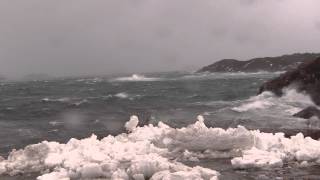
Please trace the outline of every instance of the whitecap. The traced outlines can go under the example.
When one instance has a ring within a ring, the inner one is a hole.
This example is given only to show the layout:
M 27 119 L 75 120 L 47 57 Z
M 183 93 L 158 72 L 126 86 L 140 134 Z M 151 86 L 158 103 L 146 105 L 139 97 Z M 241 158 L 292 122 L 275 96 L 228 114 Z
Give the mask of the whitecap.
M 134 100 L 134 99 L 142 97 L 141 95 L 133 94 L 129 94 L 125 92 L 120 92 L 122 93 L 118 93 L 112 96 L 111 94 L 111 97 L 116 97 L 120 99 L 125 99 Z
M 98 83 L 103 81 L 103 79 L 99 77 L 93 77 L 95 78 L 90 78 L 80 79 L 74 80 L 77 82 L 85 82 L 87 84 L 91 84 Z
M 85 99 L 72 103 L 72 105 L 77 106 L 79 106 L 85 104 L 89 102 L 87 99 Z
M 163 79 L 159 78 L 156 78 L 146 77 L 142 75 L 136 74 L 131 75 L 133 76 L 127 77 L 121 77 L 113 79 L 112 81 L 159 81 Z
M 43 102 L 49 102 L 51 100 L 48 98 L 44 98 L 40 100 Z
M 50 121 L 49 124 L 53 126 L 56 126 L 62 124 L 64 123 L 60 121 Z
M 71 101 L 71 98 L 67 97 L 57 98 L 58 99 L 51 98 L 47 98 L 47 97 L 40 100 L 43 102 L 67 102 Z
M 125 99 L 129 97 L 129 94 L 124 92 L 120 92 L 122 93 L 118 93 L 113 96 L 117 97 L 121 99 Z

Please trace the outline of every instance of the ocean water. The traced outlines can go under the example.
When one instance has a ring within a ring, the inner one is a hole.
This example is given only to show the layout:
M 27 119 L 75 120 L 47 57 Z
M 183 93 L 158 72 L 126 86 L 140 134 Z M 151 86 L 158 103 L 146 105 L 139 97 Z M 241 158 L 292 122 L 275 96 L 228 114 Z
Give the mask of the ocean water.
M 1 82 L 0 87 L 0 155 L 6 158 L 12 149 L 20 149 L 30 144 L 34 144 L 44 140 L 65 143 L 71 138 L 83 139 L 94 134 L 100 139 L 109 135 L 116 135 L 126 132 L 124 125 L 132 115 L 138 116 L 140 126 L 162 122 L 173 128 L 180 128 L 185 127 L 196 122 L 198 114 L 204 116 L 206 127 L 220 127 L 224 129 L 241 125 L 251 130 L 259 129 L 265 132 L 289 132 L 293 134 L 300 131 L 319 129 L 320 125 L 317 121 L 295 118 L 291 116 L 306 106 L 313 104 L 308 96 L 297 92 L 291 88 L 285 90 L 285 96 L 278 98 L 269 92 L 257 95 L 258 88 L 264 82 L 279 75 L 279 73 L 221 73 L 199 74 L 184 72 L 171 72 L 171 73 L 135 74 L 134 75 L 79 78 L 65 78 L 43 81 L 13 82 Z M 320 178 L 317 166 L 297 168 L 288 163 L 281 168 L 262 170 L 234 170 L 231 165 L 230 158 L 218 158 L 216 159 L 204 159 L 197 161 L 180 160 L 185 164 L 191 166 L 199 165 L 219 171 L 222 175 L 222 179 L 266 179 L 270 178 L 289 179 L 298 177 L 303 178 Z M 27 174 L 17 176 L 3 176 L 2 179 L 28 179 Z M 34 179 L 36 175 L 28 174 L 30 179 Z

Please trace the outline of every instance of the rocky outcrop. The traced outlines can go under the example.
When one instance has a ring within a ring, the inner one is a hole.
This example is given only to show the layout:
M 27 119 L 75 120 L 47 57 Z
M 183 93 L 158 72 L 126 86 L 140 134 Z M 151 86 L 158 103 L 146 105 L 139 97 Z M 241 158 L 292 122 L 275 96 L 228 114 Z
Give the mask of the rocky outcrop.
M 277 57 L 271 57 L 257 58 L 246 61 L 241 61 L 234 59 L 225 59 L 212 64 L 201 69 L 197 72 L 253 72 L 266 71 L 271 72 L 282 71 L 286 71 L 291 70 L 296 68 L 301 64 L 305 62 L 309 62 L 320 56 L 320 54 L 314 53 L 298 53 L 296 54 L 279 56 Z
M 274 79 L 271 80 L 263 84 L 260 88 L 259 93 L 261 93 L 264 91 L 270 91 L 280 96 L 282 95 L 282 89 L 291 85 L 294 85 L 296 89 L 300 92 L 304 92 L 310 95 L 311 99 L 313 100 L 316 105 L 320 105 L 320 57 L 312 61 L 305 62 L 300 65 L 295 69 L 287 72 Z

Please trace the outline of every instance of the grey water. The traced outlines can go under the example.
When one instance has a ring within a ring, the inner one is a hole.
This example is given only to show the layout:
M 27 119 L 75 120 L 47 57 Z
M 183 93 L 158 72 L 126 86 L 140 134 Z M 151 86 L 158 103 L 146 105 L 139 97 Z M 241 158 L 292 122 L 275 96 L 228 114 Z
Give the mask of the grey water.
M 65 142 L 72 138 L 83 138 L 95 134 L 102 138 L 110 134 L 114 135 L 125 132 L 123 126 L 131 115 L 137 115 L 141 121 L 141 125 L 151 123 L 155 124 L 161 121 L 173 127 L 183 127 L 196 121 L 196 116 L 200 114 L 206 118 L 206 125 L 226 128 L 235 126 L 240 124 L 252 129 L 262 129 L 276 131 L 282 131 L 291 127 L 295 130 L 302 127 L 307 127 L 307 121 L 291 117 L 290 113 L 278 107 L 289 109 L 300 106 L 296 102 L 284 103 L 280 106 L 274 105 L 267 108 L 259 106 L 259 101 L 264 101 L 263 97 L 257 100 L 258 108 L 254 108 L 243 111 L 236 111 L 233 109 L 254 100 L 249 100 L 257 95 L 258 88 L 264 82 L 278 75 L 278 73 L 233 73 L 197 74 L 185 72 L 171 72 L 169 73 L 157 73 L 138 75 L 109 76 L 72 78 L 64 78 L 36 81 L 0 82 L 0 155 L 6 157 L 12 149 L 18 149 L 45 140 L 52 141 Z M 253 179 L 257 177 L 263 178 L 263 172 L 267 175 L 271 173 L 267 171 L 254 171 L 254 174 L 249 171 L 235 172 L 225 160 L 219 161 L 212 163 L 205 161 L 199 163 L 201 165 L 221 171 L 225 179 Z M 283 177 L 291 179 L 290 170 L 284 169 L 285 173 L 277 173 L 278 170 L 272 171 L 272 177 Z M 312 177 L 312 172 L 317 172 L 318 169 L 311 171 L 300 170 Z M 1 177 L 5 179 L 19 179 L 19 177 Z M 256 176 L 258 172 L 262 172 L 262 176 Z M 268 99 L 272 102 L 272 97 L 266 97 Z M 28 177 L 20 177 L 24 179 Z

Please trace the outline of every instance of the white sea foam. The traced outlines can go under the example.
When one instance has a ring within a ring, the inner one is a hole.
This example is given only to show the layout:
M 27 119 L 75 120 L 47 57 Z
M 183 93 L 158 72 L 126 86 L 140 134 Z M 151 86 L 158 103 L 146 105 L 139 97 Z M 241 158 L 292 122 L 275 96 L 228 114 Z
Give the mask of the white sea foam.
M 106 96 L 108 97 L 104 99 L 108 99 L 113 97 L 116 97 L 120 99 L 125 99 L 134 100 L 134 99 L 142 97 L 141 95 L 135 94 L 130 94 L 125 92 L 121 92 L 114 95 L 112 95 Z
M 137 118 L 133 116 L 126 126 L 132 132 L 128 134 L 121 134 L 117 136 L 108 136 L 99 141 L 95 135 L 88 138 L 80 140 L 72 139 L 66 144 L 44 141 L 38 144 L 30 145 L 21 150 L 11 152 L 8 159 L 0 161 L 0 174 L 8 174 L 13 175 L 23 173 L 38 172 L 43 174 L 37 178 L 40 180 L 77 179 L 91 179 L 95 178 L 118 179 L 151 179 L 155 180 L 166 179 L 170 180 L 175 179 L 179 180 L 186 179 L 209 179 L 213 180 L 218 178 L 219 173 L 213 170 L 200 167 L 189 167 L 178 162 L 173 159 L 187 159 L 196 161 L 200 158 L 232 157 L 232 165 L 236 168 L 250 168 L 254 167 L 263 168 L 281 167 L 286 161 L 295 161 L 305 166 L 311 164 L 320 164 L 320 141 L 314 140 L 299 134 L 290 138 L 285 138 L 283 133 L 271 134 L 258 131 L 250 131 L 243 127 L 232 128 L 225 130 L 218 128 L 209 128 L 205 126 L 203 117 L 199 116 L 197 122 L 184 128 L 172 128 L 160 122 L 157 126 L 149 125 L 142 127 L 137 127 Z
M 55 126 L 63 124 L 63 122 L 59 121 L 50 121 L 49 124 L 53 126 Z
M 281 98 L 277 97 L 272 93 L 267 91 L 262 93 L 262 94 L 252 97 L 247 100 L 239 106 L 232 108 L 232 110 L 239 112 L 243 112 L 263 109 L 263 110 L 271 108 L 276 108 L 281 109 L 281 111 L 288 113 L 291 115 L 299 111 L 308 106 L 315 106 L 311 99 L 308 95 L 302 93 L 298 93 L 294 88 L 290 88 L 288 89 L 284 89 L 284 94 Z
M 270 92 L 265 92 L 260 95 L 256 96 L 255 96 L 251 98 L 241 105 L 237 107 L 232 108 L 232 110 L 239 112 L 244 112 L 250 110 L 260 109 L 264 109 L 272 106 L 275 105 L 273 99 L 271 99 L 275 96 Z
M 103 79 L 98 77 L 94 77 L 96 78 L 89 78 L 81 79 L 77 79 L 76 82 L 86 82 L 84 83 L 89 84 L 101 82 L 103 81 Z
M 43 102 L 62 102 L 60 103 L 68 102 L 72 101 L 72 98 L 67 97 L 64 97 L 60 98 L 44 98 L 40 100 Z
M 129 97 L 129 94 L 124 92 L 120 92 L 122 93 L 118 93 L 113 96 L 117 97 L 121 99 L 125 99 Z
M 131 75 L 133 76 L 127 77 L 121 77 L 113 79 L 112 81 L 158 81 L 162 79 L 160 78 L 156 78 L 146 77 L 142 75 L 136 74 Z

